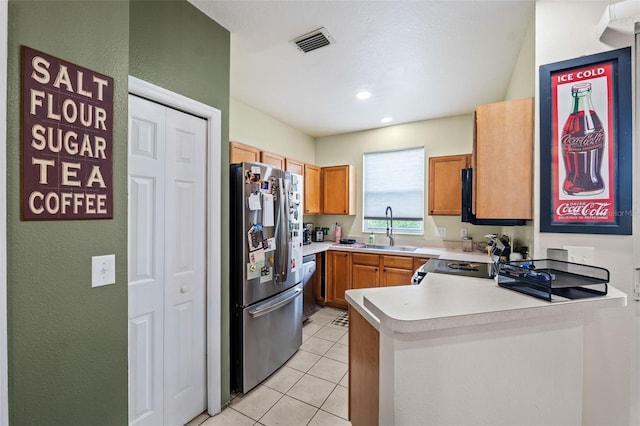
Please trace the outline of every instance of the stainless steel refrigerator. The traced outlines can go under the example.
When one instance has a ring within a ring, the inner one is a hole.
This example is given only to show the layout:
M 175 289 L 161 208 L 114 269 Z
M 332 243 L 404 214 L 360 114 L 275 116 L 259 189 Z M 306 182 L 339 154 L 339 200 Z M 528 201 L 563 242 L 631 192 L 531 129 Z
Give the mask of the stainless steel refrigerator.
M 285 363 L 298 349 L 302 343 L 302 249 L 303 237 L 302 216 L 303 184 L 302 177 L 259 163 L 231 164 L 230 219 L 230 290 L 231 312 L 230 330 L 231 340 L 231 391 L 246 393 Z

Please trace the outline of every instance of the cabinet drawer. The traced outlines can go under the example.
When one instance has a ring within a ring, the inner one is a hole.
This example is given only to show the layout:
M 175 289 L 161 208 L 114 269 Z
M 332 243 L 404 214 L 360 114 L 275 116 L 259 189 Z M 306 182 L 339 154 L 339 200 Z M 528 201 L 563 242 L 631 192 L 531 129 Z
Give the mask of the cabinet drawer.
M 413 260 L 413 269 L 416 270 L 420 267 L 425 263 L 428 262 L 429 258 L 425 258 L 415 257 Z
M 353 252 L 352 259 L 353 264 L 365 265 L 374 266 L 379 266 L 379 256 L 376 254 L 354 253 Z
M 413 270 L 413 257 L 395 256 L 383 256 L 383 267 L 390 267 L 404 269 Z

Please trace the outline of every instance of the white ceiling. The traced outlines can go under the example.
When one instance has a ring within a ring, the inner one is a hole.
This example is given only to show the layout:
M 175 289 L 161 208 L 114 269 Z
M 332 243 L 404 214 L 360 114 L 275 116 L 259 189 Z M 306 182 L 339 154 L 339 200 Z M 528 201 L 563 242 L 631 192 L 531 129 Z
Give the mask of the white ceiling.
M 503 100 L 528 24 L 534 13 L 534 0 L 447 0 L 389 1 L 355 0 L 330 1 L 320 0 L 257 1 L 189 0 L 198 8 L 228 30 L 231 35 L 231 96 L 236 99 L 315 137 L 381 127 L 381 117 L 390 116 L 394 119 L 389 125 L 469 113 L 479 104 Z M 325 27 L 336 43 L 305 54 L 299 52 L 290 40 L 321 27 Z M 354 97 L 359 90 L 369 90 L 373 96 L 364 102 Z

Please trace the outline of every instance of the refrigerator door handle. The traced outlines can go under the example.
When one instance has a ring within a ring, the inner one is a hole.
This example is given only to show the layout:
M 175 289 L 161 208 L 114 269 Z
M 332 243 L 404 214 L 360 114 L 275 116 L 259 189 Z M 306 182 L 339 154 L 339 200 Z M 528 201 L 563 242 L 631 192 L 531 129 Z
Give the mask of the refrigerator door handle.
M 249 314 L 252 318 L 256 318 L 274 311 L 286 305 L 291 302 L 302 293 L 302 289 L 296 287 L 295 290 L 292 294 L 288 295 L 284 294 L 272 301 L 267 302 L 249 310 Z
M 284 185 L 284 179 L 280 178 L 279 181 L 279 209 L 278 220 L 281 230 L 276 229 L 276 232 L 279 238 L 278 244 L 280 249 L 280 254 L 278 257 L 278 267 L 277 274 L 278 282 L 282 283 L 287 280 L 288 264 L 290 257 L 288 240 L 289 224 L 288 225 L 287 207 L 289 203 L 287 190 Z

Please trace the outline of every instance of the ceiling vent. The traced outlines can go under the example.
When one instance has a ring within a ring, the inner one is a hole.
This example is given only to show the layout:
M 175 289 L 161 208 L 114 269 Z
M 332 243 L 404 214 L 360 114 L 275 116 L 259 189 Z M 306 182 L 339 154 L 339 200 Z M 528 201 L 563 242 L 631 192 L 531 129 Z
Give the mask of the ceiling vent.
M 336 42 L 335 41 L 328 32 L 325 28 L 321 28 L 296 38 L 291 41 L 297 48 L 300 52 L 304 53 L 308 53 L 312 51 L 329 45 Z

